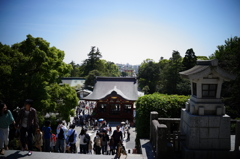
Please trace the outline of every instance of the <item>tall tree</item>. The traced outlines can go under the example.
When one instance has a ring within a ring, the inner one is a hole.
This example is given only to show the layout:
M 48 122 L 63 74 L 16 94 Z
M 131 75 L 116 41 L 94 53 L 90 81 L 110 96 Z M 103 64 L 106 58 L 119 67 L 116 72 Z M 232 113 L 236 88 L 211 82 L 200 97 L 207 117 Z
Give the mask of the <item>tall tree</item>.
M 87 76 L 89 72 L 93 70 L 97 70 L 101 68 L 102 67 L 99 67 L 100 62 L 101 64 L 100 58 L 101 60 L 102 56 L 98 48 L 97 47 L 97 50 L 95 46 L 93 46 L 92 45 L 91 50 L 88 55 L 88 59 L 84 60 L 83 65 L 84 70 L 83 75 L 83 76 Z
M 164 65 L 162 62 L 161 67 L 164 67 L 163 71 L 162 69 L 160 84 L 161 83 L 160 91 L 161 93 L 174 94 L 180 94 L 178 90 L 179 86 L 180 87 L 179 85 L 182 80 L 179 74 L 179 72 L 183 70 L 182 59 L 182 58 L 179 52 L 174 50 L 172 54 L 172 56 L 167 64 L 166 61 Z M 161 64 L 161 61 L 160 62 Z
M 227 106 L 226 112 L 233 118 L 239 118 L 240 116 L 240 106 L 239 108 L 240 102 L 240 97 L 239 99 L 240 91 L 240 62 L 239 64 L 240 58 L 240 37 L 234 36 L 236 37 L 227 38 L 229 39 L 225 40 L 225 44 L 217 46 L 217 50 L 210 57 L 211 59 L 216 58 L 219 60 L 219 66 L 224 69 L 233 74 L 237 75 L 236 80 L 228 82 L 223 83 L 222 95 L 224 104 Z
M 73 61 L 69 64 L 73 67 L 72 68 L 70 72 L 70 77 L 81 77 L 82 74 L 80 65 L 79 64 L 75 64 L 75 62 Z
M 139 86 L 142 90 L 144 87 L 145 92 L 150 94 L 158 91 L 158 84 L 160 77 L 160 67 L 159 63 L 155 63 L 152 59 L 146 59 L 148 60 L 144 60 L 144 62 L 140 65 L 138 74 L 138 78 Z
M 195 53 L 192 48 L 190 49 L 188 49 L 185 54 L 185 58 L 184 56 L 182 63 L 185 70 L 187 70 L 195 66 L 196 65 L 197 57 L 196 58 Z

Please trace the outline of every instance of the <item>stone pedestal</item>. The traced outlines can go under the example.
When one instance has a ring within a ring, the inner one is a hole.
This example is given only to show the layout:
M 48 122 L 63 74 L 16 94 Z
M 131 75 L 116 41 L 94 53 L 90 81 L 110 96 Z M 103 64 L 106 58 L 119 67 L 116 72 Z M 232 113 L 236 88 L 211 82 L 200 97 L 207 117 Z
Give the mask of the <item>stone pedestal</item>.
M 181 116 L 181 127 L 180 125 L 181 134 L 186 135 L 186 140 L 184 143 L 184 145 L 187 149 L 192 150 L 230 150 L 231 145 L 230 140 L 230 117 L 227 115 L 216 116 L 212 115 L 193 115 L 185 109 L 182 109 Z

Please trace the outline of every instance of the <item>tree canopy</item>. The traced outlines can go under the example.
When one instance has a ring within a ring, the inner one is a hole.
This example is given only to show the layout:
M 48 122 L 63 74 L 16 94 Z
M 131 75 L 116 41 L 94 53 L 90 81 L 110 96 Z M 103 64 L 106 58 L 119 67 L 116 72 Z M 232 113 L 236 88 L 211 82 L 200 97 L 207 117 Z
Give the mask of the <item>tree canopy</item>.
M 182 63 L 185 70 L 187 70 L 195 66 L 196 65 L 197 57 L 196 58 L 195 53 L 192 48 L 190 49 L 188 49 L 185 54 L 185 58 L 184 56 Z
M 180 77 L 179 72 L 184 70 L 183 61 L 183 60 L 179 52 L 174 50 L 172 54 L 172 57 L 168 60 L 161 58 L 159 62 L 157 63 L 150 59 L 145 60 L 141 65 L 138 73 L 139 87 L 147 94 L 151 94 L 155 92 L 158 92 L 168 94 L 179 94 L 186 95 L 190 94 L 190 85 L 189 81 L 184 79 Z
M 88 59 L 84 60 L 82 67 L 83 67 L 83 75 L 84 77 L 88 75 L 90 71 L 95 70 L 96 70 L 103 68 L 98 66 L 101 65 L 101 60 L 100 60 L 102 56 L 101 53 L 97 47 L 97 50 L 95 46 L 93 46 L 92 45 L 91 50 L 88 54 Z
M 239 87 L 240 89 L 240 62 L 239 64 L 240 58 L 240 37 L 236 37 L 227 38 L 229 39 L 225 40 L 225 44 L 217 46 L 217 50 L 210 56 L 211 60 L 213 58 L 217 58 L 219 62 L 219 66 L 224 69 L 233 74 L 237 75 L 236 80 L 228 82 L 224 82 L 222 92 L 223 101 L 227 108 L 226 110 L 229 115 L 233 118 L 240 117 L 240 109 L 239 104 L 240 106 L 240 100 L 239 96 L 240 92 Z
M 152 59 L 146 59 L 141 65 L 138 72 L 138 77 L 139 87 L 143 89 L 143 90 L 146 94 L 150 93 L 150 94 L 158 91 L 157 88 L 160 77 L 160 67 L 159 63 L 155 63 Z
M 68 85 L 58 85 L 61 81 L 60 78 L 69 76 L 69 73 L 72 68 L 71 65 L 67 64 L 63 62 L 64 56 L 64 52 L 60 50 L 55 47 L 50 47 L 50 43 L 39 37 L 35 38 L 28 34 L 26 40 L 19 43 L 13 44 L 12 46 L 4 45 L 0 43 L 0 74 L 1 78 L 0 87 L 0 99 L 5 102 L 6 102 L 9 108 L 12 109 L 16 108 L 17 106 L 22 107 L 25 99 L 29 98 L 34 100 L 34 106 L 40 113 L 43 117 L 46 113 L 51 111 L 55 112 L 57 109 L 60 114 L 69 113 L 71 109 L 75 107 L 77 103 L 77 98 L 75 90 Z M 59 100 L 65 105 L 64 110 L 60 108 Z M 62 118 L 68 121 L 67 115 L 63 115 Z

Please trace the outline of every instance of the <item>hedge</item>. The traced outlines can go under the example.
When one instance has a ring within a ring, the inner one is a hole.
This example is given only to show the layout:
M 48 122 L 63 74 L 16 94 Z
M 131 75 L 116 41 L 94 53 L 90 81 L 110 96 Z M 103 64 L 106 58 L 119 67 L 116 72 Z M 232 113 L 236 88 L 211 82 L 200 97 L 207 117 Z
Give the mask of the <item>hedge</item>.
M 180 118 L 181 112 L 181 108 L 184 108 L 186 102 L 188 98 L 189 100 L 189 96 L 179 95 L 168 95 L 156 93 L 153 94 L 145 95 L 141 97 L 140 96 L 136 102 L 136 120 L 137 138 L 149 138 L 150 130 L 150 125 L 149 127 L 150 121 L 150 113 L 151 111 L 155 111 L 159 113 L 159 117 L 164 118 Z

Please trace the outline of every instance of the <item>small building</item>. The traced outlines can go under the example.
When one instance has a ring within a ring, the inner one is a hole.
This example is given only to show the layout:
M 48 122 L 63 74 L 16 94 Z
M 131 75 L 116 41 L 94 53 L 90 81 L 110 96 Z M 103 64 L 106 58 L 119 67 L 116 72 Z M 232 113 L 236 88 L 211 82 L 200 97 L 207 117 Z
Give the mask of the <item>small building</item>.
M 64 77 L 62 78 L 61 79 L 62 82 L 59 84 L 68 84 L 72 87 L 75 87 L 76 90 L 80 90 L 83 86 L 84 88 L 85 78 L 79 77 Z
M 137 87 L 138 89 L 137 79 L 135 78 L 112 77 L 96 77 L 95 85 L 92 93 L 87 96 L 83 98 L 83 100 L 88 101 L 96 101 L 96 106 L 93 114 L 95 118 L 103 118 L 109 121 L 117 121 L 128 120 L 133 123 L 134 117 L 134 105 L 135 101 L 139 98 Z

